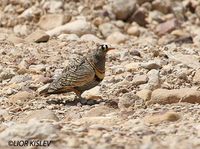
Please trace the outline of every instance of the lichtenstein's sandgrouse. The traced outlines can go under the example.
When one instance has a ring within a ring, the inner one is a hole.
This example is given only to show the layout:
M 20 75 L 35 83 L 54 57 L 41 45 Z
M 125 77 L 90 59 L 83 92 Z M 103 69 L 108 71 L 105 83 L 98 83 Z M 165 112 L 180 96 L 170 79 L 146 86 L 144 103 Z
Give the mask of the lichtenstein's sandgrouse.
M 86 90 L 88 90 L 96 86 L 103 80 L 105 73 L 105 69 L 106 53 L 110 50 L 115 48 L 110 48 L 106 45 L 98 45 L 97 48 L 90 53 L 86 56 L 82 56 L 78 55 L 73 59 L 72 59 L 68 65 L 63 71 L 61 75 L 50 84 L 48 88 L 44 91 L 41 93 L 50 94 L 56 94 L 70 92 L 75 92 L 77 96 L 81 97 L 81 94 Z

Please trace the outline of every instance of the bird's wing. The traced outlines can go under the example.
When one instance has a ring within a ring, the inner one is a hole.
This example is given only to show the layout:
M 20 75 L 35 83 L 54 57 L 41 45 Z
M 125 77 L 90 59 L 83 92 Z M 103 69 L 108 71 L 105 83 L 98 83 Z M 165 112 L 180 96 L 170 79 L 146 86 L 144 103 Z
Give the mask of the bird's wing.
M 60 89 L 64 87 L 66 88 L 69 87 L 75 87 L 84 85 L 88 83 L 93 80 L 95 76 L 95 72 L 91 65 L 89 63 L 86 59 L 86 58 L 82 56 L 78 56 L 74 58 L 70 60 L 69 59 L 69 63 L 63 71 L 61 75 L 51 83 L 50 88 L 52 90 Z

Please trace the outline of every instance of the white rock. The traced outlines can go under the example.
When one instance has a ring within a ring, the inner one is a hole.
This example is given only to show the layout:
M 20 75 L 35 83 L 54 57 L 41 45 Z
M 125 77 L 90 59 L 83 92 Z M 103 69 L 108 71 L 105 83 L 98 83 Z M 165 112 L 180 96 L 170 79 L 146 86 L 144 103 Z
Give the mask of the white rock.
M 147 74 L 148 78 L 149 78 L 147 86 L 144 88 L 147 89 L 153 90 L 159 88 L 161 86 L 160 82 L 160 78 L 159 71 L 154 69 L 150 70 Z
M 112 3 L 112 10 L 114 14 L 115 14 L 117 19 L 123 20 L 127 20 L 130 15 L 133 14 L 134 10 L 135 12 L 136 6 L 136 2 L 137 4 L 136 0 L 113 0 Z
M 105 42 L 94 35 L 92 34 L 86 34 L 82 36 L 81 37 L 80 39 L 84 41 L 93 41 L 97 43 L 103 43 Z
M 76 35 L 80 36 L 84 34 L 92 33 L 92 28 L 90 23 L 84 20 L 75 20 L 77 21 L 70 22 L 66 24 L 53 29 L 46 32 L 47 34 L 51 36 L 60 35 L 62 33 L 72 34 L 76 34 Z
M 3 145 L 1 144 L 7 145 L 8 141 L 11 140 L 17 140 L 26 138 L 27 139 L 34 139 L 36 138 L 42 140 L 52 140 L 56 138 L 57 136 L 58 130 L 55 125 L 48 123 L 42 123 L 36 120 L 37 119 L 33 119 L 26 123 L 21 123 L 17 124 L 15 123 L 10 126 L 2 132 L 0 134 L 0 144 Z
M 115 32 L 113 33 L 107 37 L 106 41 L 112 44 L 118 44 L 123 43 L 129 38 L 127 36 L 119 32 Z
M 114 32 L 120 31 L 119 30 L 116 26 L 111 23 L 104 23 L 100 25 L 99 24 L 99 29 L 102 34 L 105 38 L 107 37 Z
M 58 36 L 58 40 L 59 39 L 63 41 L 65 41 L 70 40 L 75 41 L 79 40 L 79 37 L 75 34 L 62 34 Z
M 27 25 L 16 25 L 13 30 L 15 34 L 22 36 L 27 35 L 28 34 L 28 30 Z
M 49 30 L 59 26 L 63 25 L 64 21 L 64 15 L 62 14 L 47 14 L 43 16 L 42 16 L 39 21 L 38 23 L 39 27 L 45 30 Z

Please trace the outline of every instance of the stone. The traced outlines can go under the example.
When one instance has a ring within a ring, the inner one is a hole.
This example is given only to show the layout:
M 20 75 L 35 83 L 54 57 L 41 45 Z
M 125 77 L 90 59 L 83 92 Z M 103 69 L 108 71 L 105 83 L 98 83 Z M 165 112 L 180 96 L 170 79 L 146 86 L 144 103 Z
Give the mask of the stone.
M 27 42 L 37 42 L 35 43 L 43 42 L 47 42 L 48 41 L 50 36 L 43 31 L 42 30 L 38 30 L 34 32 L 27 36 L 25 39 Z
M 34 97 L 34 94 L 26 91 L 19 91 L 19 92 L 15 94 L 10 96 L 9 102 L 13 104 L 18 104 L 20 105 L 27 104 L 25 103 L 31 100 L 34 99 L 35 95 Z
M 123 111 L 124 110 L 132 110 L 136 107 L 142 106 L 143 104 L 143 100 L 138 96 L 137 95 L 130 92 L 131 93 L 127 93 L 123 94 L 123 95 L 119 100 L 118 105 L 119 109 Z
M 98 117 L 94 116 L 96 117 L 85 117 L 72 121 L 72 124 L 79 125 L 84 125 L 88 126 L 96 124 L 107 126 L 112 126 L 117 124 L 117 121 L 118 123 L 121 119 L 116 116 L 96 116 Z
M 84 20 L 76 20 L 71 22 L 70 22 L 66 24 L 55 28 L 46 32 L 49 36 L 54 36 L 59 35 L 63 33 L 70 34 L 75 34 L 79 36 L 81 36 L 85 34 L 89 34 L 92 33 L 92 27 L 90 23 Z
M 140 31 L 138 26 L 130 26 L 127 30 L 127 32 L 129 35 L 138 36 L 140 35 Z
M 31 65 L 29 66 L 29 70 L 35 72 L 39 73 L 45 70 L 46 68 L 44 64 L 39 64 L 37 65 Z
M 44 86 L 40 87 L 37 89 L 37 93 L 41 94 L 41 93 L 46 91 L 47 90 L 48 90 L 50 83 L 46 84 Z
M 114 109 L 104 105 L 100 105 L 100 106 L 95 107 L 86 112 L 85 112 L 84 116 L 89 117 L 95 117 L 102 116 L 106 114 L 110 113 L 114 111 Z
M 29 139 L 34 139 L 36 138 L 40 140 L 52 140 L 56 138 L 57 137 L 58 129 L 56 126 L 50 123 L 42 123 L 36 120 L 37 119 L 33 119 L 26 123 L 15 123 L 11 125 L 6 129 L 2 132 L 0 134 L 0 144 L 3 145 L 7 145 L 7 143 L 9 140 L 13 140 L 24 139 L 24 138 Z
M 175 89 L 171 90 L 163 89 L 157 89 L 152 92 L 151 100 L 149 102 L 150 104 L 154 103 L 165 104 L 169 104 L 181 102 L 196 103 L 200 103 L 200 91 L 198 91 L 192 88 L 183 88 L 179 89 Z
M 26 42 L 25 41 L 25 40 L 14 35 L 9 35 L 7 39 L 9 41 L 16 45 L 22 43 Z
M 82 95 L 83 98 L 90 99 L 90 100 L 95 99 L 102 99 L 102 97 L 100 91 L 100 86 L 97 86 L 93 88 L 84 92 Z
M 106 41 L 112 44 L 120 44 L 125 42 L 128 38 L 127 36 L 119 32 L 115 32 L 113 33 L 107 37 Z
M 175 62 L 178 63 L 182 64 L 194 69 L 199 69 L 200 67 L 199 63 L 199 59 L 198 56 L 194 55 L 189 55 L 183 54 L 179 52 L 175 52 L 171 53 L 172 52 L 167 52 L 166 54 L 170 60 Z
M 135 94 L 145 101 L 147 101 L 151 99 L 151 97 L 152 91 L 148 89 L 144 89 L 139 91 Z
M 57 13 L 61 11 L 62 13 L 62 9 L 64 5 L 64 2 L 62 1 L 52 0 L 50 1 L 45 1 L 44 6 L 43 4 L 43 9 L 48 10 L 48 12 L 53 13 L 51 14 L 56 13 Z
M 114 32 L 120 31 L 119 30 L 114 24 L 110 23 L 104 23 L 100 25 L 99 24 L 99 29 L 102 34 L 105 38 L 112 34 Z
M 27 26 L 28 25 L 17 25 L 15 26 L 14 26 L 13 30 L 16 35 L 24 36 L 28 34 L 29 30 Z
M 138 71 L 140 66 L 138 65 L 140 64 L 133 62 L 131 62 L 129 63 L 124 66 L 126 71 L 131 72 L 137 72 Z
M 157 114 L 149 116 L 146 116 L 144 119 L 145 122 L 151 124 L 155 124 L 153 125 L 159 124 L 163 122 L 174 122 L 180 119 L 180 115 L 177 113 L 173 111 L 169 111 L 161 114 Z
M 67 40 L 71 41 L 75 41 L 79 40 L 79 37 L 75 34 L 62 34 L 58 36 L 58 40 L 59 39 L 63 41 L 69 41 Z
M 199 84 L 200 82 L 200 69 L 198 69 L 195 73 L 194 77 L 193 78 L 193 82 Z
M 146 27 L 146 26 L 148 23 L 146 20 L 148 11 L 146 9 L 142 7 L 138 8 L 140 9 L 137 9 L 129 19 L 130 22 L 134 22 L 133 21 L 137 23 L 137 24 L 141 26 Z
M 80 40 L 87 41 L 94 41 L 96 43 L 103 43 L 105 42 L 94 35 L 92 34 L 86 34 L 82 36 L 81 36 Z
M 136 9 L 136 0 L 116 0 L 118 1 L 113 0 L 112 3 L 111 8 L 112 6 L 112 11 L 115 15 L 117 19 L 126 21 L 129 17 Z
M 152 8 L 155 10 L 157 10 L 163 13 L 164 14 L 170 13 L 171 9 L 171 2 L 168 0 L 164 1 L 160 0 L 154 0 L 152 4 Z
M 157 69 L 161 68 L 160 64 L 157 63 L 153 61 L 150 61 L 146 63 L 142 63 L 141 66 L 142 67 L 146 69 L 150 69 L 149 70 L 153 69 Z
M 31 80 L 31 76 L 25 75 L 17 75 L 15 76 L 11 79 L 9 83 L 16 83 L 27 82 L 25 81 Z
M 163 35 L 172 31 L 178 27 L 178 21 L 176 19 L 172 19 L 170 20 L 169 20 L 165 22 L 160 24 L 156 27 L 156 31 L 158 34 L 159 35 Z
M 146 75 L 135 75 L 131 83 L 134 85 L 138 85 L 147 83 L 148 79 Z
M 56 121 L 60 120 L 58 118 L 53 111 L 46 109 L 43 109 L 39 110 L 31 111 L 27 116 L 22 118 L 22 121 L 28 122 L 30 119 L 36 119 L 40 121 L 43 120 L 51 120 Z
M 0 74 L 0 82 L 4 80 L 9 79 L 16 75 L 13 69 L 11 68 L 5 68 Z
M 65 16 L 62 14 L 45 14 L 47 15 L 43 15 L 40 19 L 38 23 L 38 25 L 41 29 L 45 30 L 49 30 L 62 25 L 65 23 Z
M 147 75 L 149 79 L 148 78 L 148 83 L 145 88 L 146 89 L 154 90 L 155 89 L 159 88 L 161 86 L 160 79 L 160 74 L 158 70 L 153 69 L 151 70 L 147 73 Z

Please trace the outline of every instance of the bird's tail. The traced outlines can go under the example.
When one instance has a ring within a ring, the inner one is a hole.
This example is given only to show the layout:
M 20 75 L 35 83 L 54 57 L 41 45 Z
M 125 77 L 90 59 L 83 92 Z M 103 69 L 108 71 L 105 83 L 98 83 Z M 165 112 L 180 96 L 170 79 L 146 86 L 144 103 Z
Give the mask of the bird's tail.
M 53 86 L 51 84 L 47 84 L 42 87 L 38 89 L 38 93 L 41 95 L 43 95 L 47 96 L 51 94 L 58 94 L 70 92 L 68 91 L 64 88 L 56 88 L 56 89 L 51 87 Z

